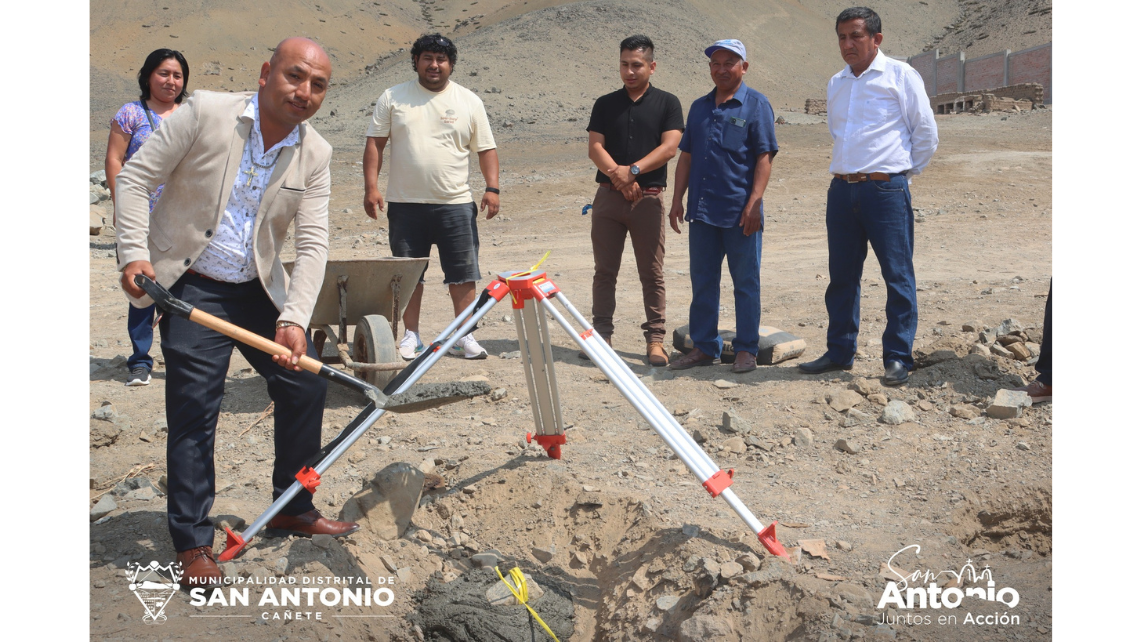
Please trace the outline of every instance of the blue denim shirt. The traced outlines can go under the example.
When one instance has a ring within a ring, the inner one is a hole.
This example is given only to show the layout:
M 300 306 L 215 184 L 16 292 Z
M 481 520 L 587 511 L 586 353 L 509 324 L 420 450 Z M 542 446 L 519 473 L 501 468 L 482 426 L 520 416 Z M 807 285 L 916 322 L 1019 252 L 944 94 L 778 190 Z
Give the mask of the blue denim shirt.
M 766 97 L 743 82 L 733 97 L 720 105 L 715 105 L 715 89 L 692 103 L 679 149 L 691 154 L 686 217 L 687 221 L 698 220 L 717 227 L 729 228 L 737 225 L 752 189 L 757 157 L 764 153 L 778 151 L 774 125 L 774 114 Z

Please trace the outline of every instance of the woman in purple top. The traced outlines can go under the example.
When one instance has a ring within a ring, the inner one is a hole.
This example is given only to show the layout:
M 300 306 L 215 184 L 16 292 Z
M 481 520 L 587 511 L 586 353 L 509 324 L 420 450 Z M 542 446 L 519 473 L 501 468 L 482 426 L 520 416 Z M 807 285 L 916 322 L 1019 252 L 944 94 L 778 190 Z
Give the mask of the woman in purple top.
M 125 104 L 112 119 L 105 161 L 106 182 L 113 201 L 115 197 L 115 181 L 124 164 L 133 156 L 165 118 L 175 111 L 187 96 L 186 83 L 189 73 L 188 63 L 180 52 L 170 49 L 158 49 L 149 54 L 137 76 L 141 94 L 139 100 Z M 141 386 L 149 384 L 153 361 L 149 354 L 153 338 L 154 305 L 141 309 L 129 305 L 128 326 L 133 352 L 126 365 L 129 372 L 127 386 Z M 149 197 L 152 210 L 164 187 L 160 186 Z

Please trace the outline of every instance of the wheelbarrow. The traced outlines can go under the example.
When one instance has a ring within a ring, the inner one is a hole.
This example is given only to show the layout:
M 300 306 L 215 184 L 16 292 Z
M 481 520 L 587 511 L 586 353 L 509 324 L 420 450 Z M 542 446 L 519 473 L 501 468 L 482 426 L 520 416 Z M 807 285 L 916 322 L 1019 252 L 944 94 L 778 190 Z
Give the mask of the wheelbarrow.
M 310 324 L 316 349 L 322 362 L 328 364 L 338 363 L 353 371 L 354 376 L 382 389 L 407 363 L 401 358 L 397 349 L 398 323 L 428 262 L 428 258 L 383 257 L 368 259 L 327 260 L 324 280 L 316 301 Z M 348 327 L 350 319 L 356 319 L 350 351 Z M 293 262 L 283 264 L 288 272 L 292 272 Z

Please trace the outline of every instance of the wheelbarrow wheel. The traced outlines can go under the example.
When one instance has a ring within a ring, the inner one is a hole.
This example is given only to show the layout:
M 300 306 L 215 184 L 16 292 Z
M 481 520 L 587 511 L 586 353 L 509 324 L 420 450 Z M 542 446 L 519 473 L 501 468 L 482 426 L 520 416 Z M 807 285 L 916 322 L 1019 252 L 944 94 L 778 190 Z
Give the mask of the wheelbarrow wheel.
M 366 315 L 359 320 L 354 332 L 354 360 L 365 363 L 386 363 L 397 362 L 401 360 L 393 337 L 390 322 L 382 315 Z M 355 376 L 379 388 L 383 388 L 399 371 L 354 371 Z

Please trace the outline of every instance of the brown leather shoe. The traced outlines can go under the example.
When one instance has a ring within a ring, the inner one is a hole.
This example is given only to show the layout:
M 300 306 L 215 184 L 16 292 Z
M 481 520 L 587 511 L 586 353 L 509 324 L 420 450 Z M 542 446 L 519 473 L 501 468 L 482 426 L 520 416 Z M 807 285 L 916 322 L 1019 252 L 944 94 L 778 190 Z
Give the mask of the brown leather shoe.
M 683 370 L 698 366 L 709 366 L 715 364 L 715 358 L 706 354 L 698 348 L 693 348 L 691 351 L 668 365 L 670 370 Z
M 651 366 L 661 367 L 669 365 L 669 360 L 661 341 L 652 341 L 647 344 L 647 355 L 648 361 Z
M 1030 397 L 1033 404 L 1052 401 L 1052 387 L 1036 380 L 1027 385 L 1014 389 L 1014 391 L 1021 391 L 1027 393 Z
M 313 535 L 324 534 L 336 537 L 343 537 L 359 530 L 359 524 L 352 522 L 339 522 L 325 518 L 315 509 L 297 516 L 290 516 L 279 514 L 269 521 L 266 531 L 266 536 L 279 537 L 293 535 L 308 537 Z
M 590 360 L 590 358 L 584 351 L 580 350 L 578 353 L 578 358 L 585 360 Z M 598 335 L 601 336 L 608 346 L 612 346 L 611 336 L 602 335 Z
M 220 570 L 215 561 L 211 545 L 205 545 L 177 553 L 176 561 L 182 564 L 183 575 L 180 581 L 180 585 L 187 588 L 218 586 L 223 582 Z
M 756 361 L 756 356 L 746 351 L 740 351 L 735 354 L 735 359 L 732 368 L 732 372 L 737 373 L 744 373 L 756 370 L 757 366 Z

